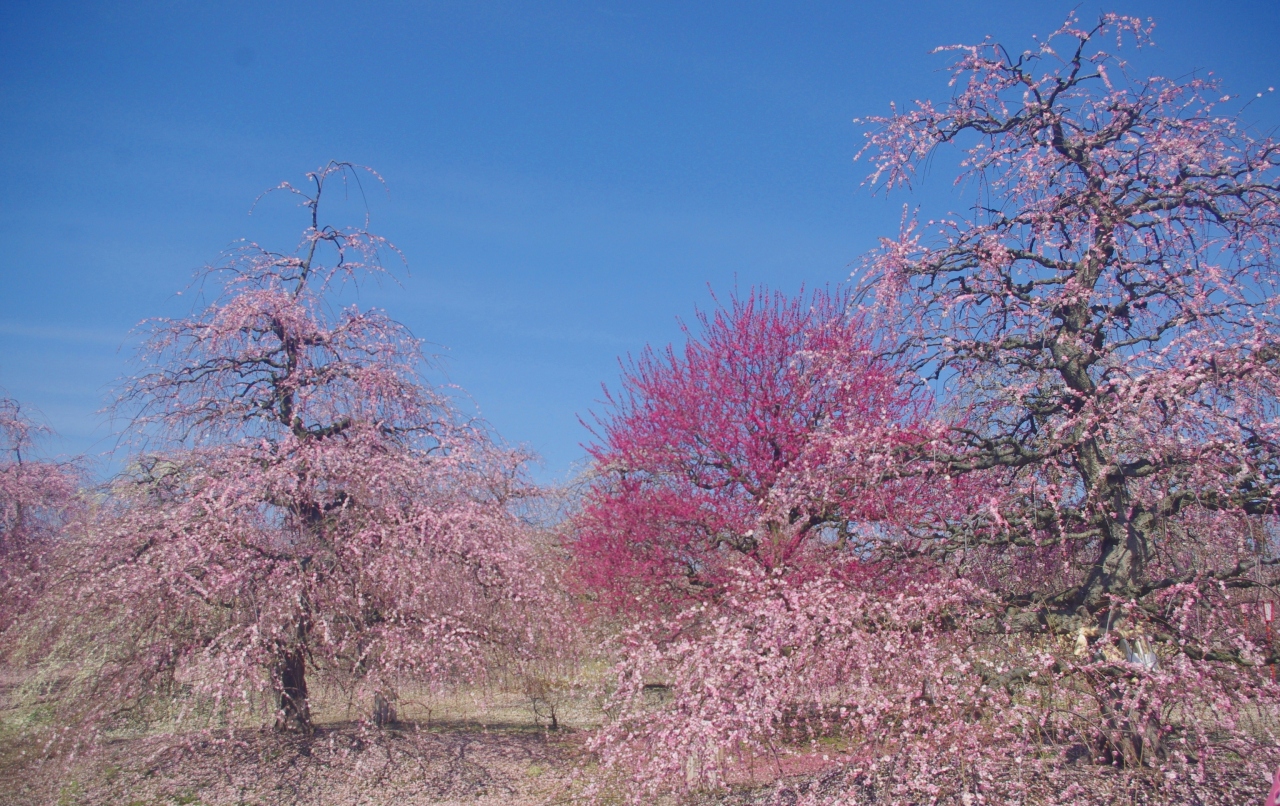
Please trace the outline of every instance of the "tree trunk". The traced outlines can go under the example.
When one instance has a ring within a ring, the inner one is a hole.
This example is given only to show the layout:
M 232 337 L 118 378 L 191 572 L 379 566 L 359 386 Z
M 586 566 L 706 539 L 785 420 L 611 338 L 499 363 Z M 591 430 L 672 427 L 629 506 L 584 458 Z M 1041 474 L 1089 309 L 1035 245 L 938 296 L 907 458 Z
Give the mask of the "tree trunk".
M 1150 709 L 1145 701 L 1133 710 L 1126 710 L 1118 698 L 1113 700 L 1102 699 L 1101 704 L 1108 735 L 1104 737 L 1100 755 L 1110 763 L 1131 768 L 1143 766 L 1156 766 L 1164 756 L 1161 735 L 1159 714 Z
M 302 647 L 295 647 L 287 652 L 280 661 L 279 670 L 279 690 L 276 729 L 283 730 L 310 732 L 312 728 L 305 675 L 305 655 Z
M 375 725 L 380 728 L 393 724 L 397 721 L 397 715 L 393 704 L 384 693 L 379 691 L 374 694 L 373 702 L 372 719 Z

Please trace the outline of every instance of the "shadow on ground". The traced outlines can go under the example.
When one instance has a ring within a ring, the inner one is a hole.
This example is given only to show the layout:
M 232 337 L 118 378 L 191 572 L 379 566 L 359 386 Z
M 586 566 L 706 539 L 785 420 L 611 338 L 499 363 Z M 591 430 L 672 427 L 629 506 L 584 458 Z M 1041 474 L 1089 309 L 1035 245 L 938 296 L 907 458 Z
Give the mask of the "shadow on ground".
M 0 805 L 27 806 L 42 804 L 97 806 L 158 806 L 162 804 L 307 804 L 499 804 L 544 804 L 570 797 L 571 773 L 580 750 L 577 735 L 552 733 L 521 726 L 483 726 L 462 722 L 433 724 L 430 728 L 402 722 L 381 730 L 359 723 L 325 724 L 310 735 L 282 734 L 267 729 L 208 732 L 111 741 L 78 759 L 37 760 L 34 747 L 26 757 L 12 758 L 0 778 Z

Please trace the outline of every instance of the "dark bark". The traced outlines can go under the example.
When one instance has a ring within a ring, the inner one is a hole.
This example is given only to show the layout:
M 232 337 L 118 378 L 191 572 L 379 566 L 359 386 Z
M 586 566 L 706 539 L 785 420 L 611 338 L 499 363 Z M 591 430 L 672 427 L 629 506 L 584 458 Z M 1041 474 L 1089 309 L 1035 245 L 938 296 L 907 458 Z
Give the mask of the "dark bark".
M 310 732 L 312 727 L 305 674 L 306 670 L 305 653 L 301 647 L 294 647 L 287 651 L 280 660 L 278 671 L 278 706 L 276 726 L 278 730 Z
M 375 725 L 380 728 L 393 724 L 397 721 L 397 716 L 393 703 L 381 692 L 375 692 L 373 699 L 372 720 Z

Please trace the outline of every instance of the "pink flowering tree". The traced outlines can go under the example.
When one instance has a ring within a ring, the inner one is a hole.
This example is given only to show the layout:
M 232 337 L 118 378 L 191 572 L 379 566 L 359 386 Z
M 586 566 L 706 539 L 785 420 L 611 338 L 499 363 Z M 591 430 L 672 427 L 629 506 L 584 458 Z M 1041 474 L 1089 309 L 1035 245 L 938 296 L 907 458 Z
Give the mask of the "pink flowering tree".
M 1113 640 L 1153 642 L 1148 667 L 1158 656 L 1234 686 L 1275 657 L 1230 620 L 1210 615 L 1254 600 L 1274 582 L 1278 441 L 1276 247 L 1280 240 L 1280 148 L 1217 107 L 1230 101 L 1212 81 L 1132 78 L 1124 64 L 1098 46 L 1105 35 L 1145 42 L 1149 32 L 1138 20 L 1107 15 L 1092 29 L 1069 23 L 1039 48 L 1014 57 L 995 45 L 955 48 L 954 99 L 874 119 L 865 154 L 875 167 L 870 180 L 894 188 L 937 148 L 954 143 L 965 150 L 963 179 L 976 181 L 984 195 L 971 214 L 938 220 L 931 235 L 914 223 L 870 260 L 868 285 L 884 313 L 917 326 L 905 335 L 915 368 L 946 383 L 960 423 L 924 457 L 934 472 L 952 475 L 995 472 L 1007 486 L 1000 500 L 968 520 L 920 533 L 927 552 L 962 573 L 978 573 L 1016 608 L 1004 628 L 1080 635 L 1091 654 Z M 1161 752 L 1158 729 L 1146 738 L 1117 728 L 1113 750 L 1129 765 Z M 1160 704 L 1151 700 L 1144 722 L 1155 724 Z M 1178 607 L 1201 613 L 1196 619 L 1175 617 Z
M 24 415 L 18 401 L 0 397 L 0 636 L 13 626 L 43 588 L 49 572 L 48 561 L 56 541 L 74 510 L 80 481 L 76 467 L 70 464 L 40 460 L 35 456 L 35 441 L 44 429 Z
M 675 631 L 636 630 L 626 638 L 607 724 L 594 745 L 628 791 L 648 793 L 730 783 L 762 767 L 781 775 L 789 752 L 828 770 L 806 794 L 810 801 L 1107 803 L 1143 790 L 1167 803 L 1261 801 L 1280 746 L 1273 723 L 1280 695 L 1265 668 L 1278 659 L 1264 638 L 1258 605 L 1277 584 L 1277 313 L 1275 244 L 1280 243 L 1280 148 L 1220 109 L 1230 101 L 1212 81 L 1139 78 L 1103 46 L 1124 39 L 1145 44 L 1150 29 L 1135 19 L 1106 15 L 1092 28 L 1069 23 L 1029 51 L 1014 54 L 994 43 L 954 48 L 953 97 L 868 120 L 872 184 L 900 187 L 941 147 L 962 149 L 961 185 L 982 190 L 971 212 L 912 222 L 868 260 L 858 300 L 864 315 L 892 327 L 905 378 L 936 394 L 936 428 L 894 447 L 889 477 L 924 479 L 955 493 L 954 506 L 930 506 L 891 520 L 893 529 L 865 530 L 859 561 L 876 572 L 848 579 L 747 577 L 722 600 L 680 613 Z M 826 449 L 853 461 L 864 447 L 856 434 Z M 1075 774 L 1076 764 L 1105 764 L 1114 774 Z
M 597 443 L 589 448 L 595 468 L 576 523 L 575 548 L 583 580 L 616 607 L 634 612 L 637 602 L 659 606 L 700 601 L 724 583 L 730 570 L 744 566 L 765 573 L 855 565 L 864 526 L 917 506 L 923 497 L 917 485 L 885 482 L 895 447 L 916 441 L 922 406 L 902 392 L 894 363 L 876 357 L 865 318 L 849 312 L 847 294 L 818 291 L 793 298 L 759 289 L 710 314 L 698 313 L 699 332 L 687 329 L 684 349 L 647 350 L 624 370 L 621 392 L 605 394 L 609 412 L 597 419 Z
M 957 48 L 957 96 L 942 109 L 925 102 L 908 112 L 876 119 L 865 154 L 876 166 L 871 178 L 893 188 L 939 145 L 966 142 L 965 179 L 979 179 L 989 200 L 969 217 L 941 220 L 932 240 L 915 223 L 871 260 L 869 282 L 884 309 L 917 326 L 908 333 L 917 367 L 946 380 L 965 421 L 930 458 L 951 474 L 1004 468 L 1019 487 L 988 519 L 987 546 L 1011 545 L 1015 535 L 1081 550 L 1083 576 L 1052 597 L 1052 604 L 1104 613 L 1111 597 L 1134 598 L 1205 576 L 1244 580 L 1269 561 L 1263 532 L 1255 531 L 1248 557 L 1238 555 L 1229 537 L 1220 553 L 1203 529 L 1179 549 L 1169 527 L 1193 514 L 1218 520 L 1228 533 L 1273 515 L 1277 428 L 1274 413 L 1277 350 L 1275 245 L 1280 228 L 1277 144 L 1251 136 L 1233 117 L 1214 108 L 1230 100 L 1211 82 L 1128 79 L 1124 64 L 1094 45 L 1107 32 L 1144 42 L 1148 33 L 1137 20 L 1108 16 L 1092 30 L 1065 26 L 1050 43 L 1014 59 L 997 46 Z
M 278 254 L 251 244 L 201 276 L 212 297 L 189 317 L 152 321 L 141 373 L 128 381 L 120 401 L 149 447 L 119 479 L 81 566 L 89 580 L 55 604 L 98 635 L 110 624 L 111 640 L 94 659 L 92 702 L 132 713 L 188 692 L 204 714 L 264 707 L 281 729 L 311 729 L 311 693 L 318 681 L 351 698 L 374 696 L 374 720 L 387 720 L 397 687 L 406 681 L 432 688 L 483 678 L 497 654 L 518 661 L 549 623 L 538 610 L 542 587 L 508 503 L 524 493 L 519 455 L 501 449 L 455 410 L 447 396 L 423 383 L 420 341 L 377 309 L 338 308 L 332 299 L 342 285 L 382 271 L 378 257 L 389 245 L 364 229 L 328 226 L 321 218 L 321 202 L 333 183 L 359 178 L 352 165 L 333 163 L 308 175 L 309 187 L 279 186 L 299 199 L 309 219 L 296 253 Z

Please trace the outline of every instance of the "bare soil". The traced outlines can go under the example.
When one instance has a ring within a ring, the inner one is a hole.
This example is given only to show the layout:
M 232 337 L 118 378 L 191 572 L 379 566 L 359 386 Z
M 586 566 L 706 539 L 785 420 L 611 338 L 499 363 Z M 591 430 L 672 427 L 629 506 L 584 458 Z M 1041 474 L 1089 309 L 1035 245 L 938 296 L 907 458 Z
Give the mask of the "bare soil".
M 403 720 L 381 729 L 351 718 L 351 704 L 331 703 L 319 708 L 321 721 L 314 734 L 287 734 L 264 728 L 145 733 L 108 740 L 79 755 L 51 757 L 17 726 L 38 704 L 15 709 L 7 696 L 22 677 L 0 671 L 0 806 L 238 806 L 292 804 L 303 806 L 417 806 L 424 803 L 508 806 L 580 804 L 592 761 L 583 746 L 600 715 L 586 700 L 559 703 L 560 730 L 550 730 L 524 697 L 514 694 L 400 702 Z M 693 797 L 691 804 L 730 806 L 798 803 L 807 795 L 870 806 L 904 799 L 941 806 L 1039 806 L 1043 804 L 1157 806 L 1192 803 L 1201 806 L 1262 806 L 1270 781 L 1244 763 L 1215 765 L 1202 774 L 1167 777 L 1156 769 L 1124 772 L 1087 763 L 1065 752 L 1053 780 L 1011 760 L 1006 772 L 984 783 L 982 797 L 968 796 L 949 785 L 953 773 L 939 769 L 936 792 L 900 792 L 889 769 L 869 773 L 849 767 L 834 768 L 815 753 L 791 756 L 773 773 L 742 775 L 736 791 Z
M 0 762 L 0 806 L 173 806 L 242 806 L 276 804 L 367 806 L 437 804 L 522 806 L 582 803 L 584 731 L 546 731 L 526 726 L 422 725 L 402 723 L 380 730 L 357 722 L 323 725 L 311 735 L 281 734 L 269 729 L 165 735 L 113 741 L 78 759 L 40 759 L 38 751 L 23 755 L 10 746 Z M 924 792 L 915 802 L 958 806 L 1068 804 L 1163 806 L 1176 803 L 1209 806 L 1262 805 L 1269 783 L 1246 772 L 1245 765 L 1220 771 L 1203 780 L 1163 780 L 1155 770 L 1134 775 L 1089 765 L 1070 766 L 1053 783 L 1011 765 L 1007 775 L 987 782 L 981 799 L 943 790 L 935 802 Z M 843 769 L 792 775 L 774 784 L 691 798 L 699 806 L 779 806 L 801 802 L 807 794 L 854 804 L 876 804 L 903 797 L 889 778 Z
M 407 806 L 422 804 L 551 804 L 572 798 L 574 760 L 580 743 L 574 734 L 516 727 L 438 726 L 427 729 L 403 722 L 380 730 L 360 723 L 322 725 L 311 735 L 281 734 L 269 729 L 154 736 L 109 742 L 78 759 L 41 759 L 34 747 L 26 755 L 9 753 L 0 775 L 0 805 L 33 806 L 40 804 L 99 806 L 302 804 L 403 804 Z

